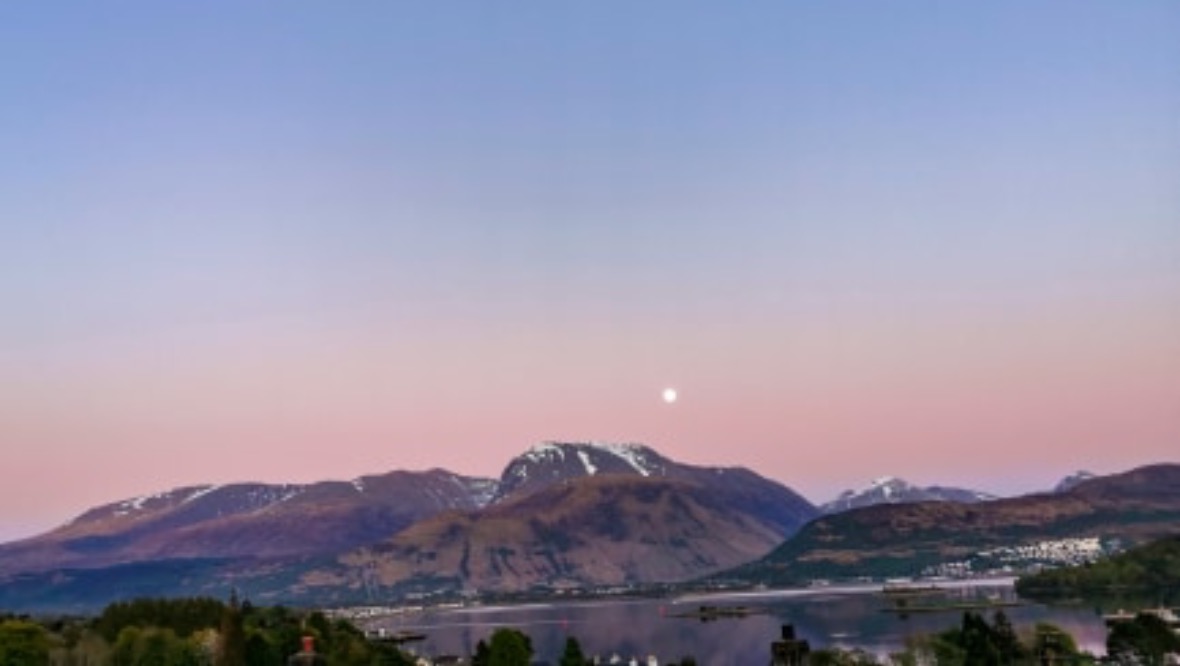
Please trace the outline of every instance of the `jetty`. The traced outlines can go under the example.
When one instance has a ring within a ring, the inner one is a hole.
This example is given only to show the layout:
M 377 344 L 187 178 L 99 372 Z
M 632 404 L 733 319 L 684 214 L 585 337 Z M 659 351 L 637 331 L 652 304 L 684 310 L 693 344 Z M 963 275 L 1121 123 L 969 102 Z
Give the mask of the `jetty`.
M 1134 613 L 1119 609 L 1117 612 L 1103 615 L 1104 622 L 1108 626 L 1112 626 L 1119 623 L 1133 621 L 1138 615 L 1143 614 L 1155 616 L 1161 620 L 1170 628 L 1174 630 L 1180 630 L 1180 618 L 1173 609 L 1165 607 L 1152 608 L 1142 609 Z
M 764 608 L 747 606 L 720 606 L 702 605 L 696 609 L 669 614 L 669 617 L 697 619 L 704 622 L 727 618 L 743 618 L 752 615 L 766 614 L 768 610 Z
M 912 605 L 904 603 L 899 603 L 879 609 L 882 612 L 903 615 L 922 613 L 954 612 L 974 610 L 984 610 L 1023 606 L 1025 602 L 1017 600 L 980 600 L 950 603 Z

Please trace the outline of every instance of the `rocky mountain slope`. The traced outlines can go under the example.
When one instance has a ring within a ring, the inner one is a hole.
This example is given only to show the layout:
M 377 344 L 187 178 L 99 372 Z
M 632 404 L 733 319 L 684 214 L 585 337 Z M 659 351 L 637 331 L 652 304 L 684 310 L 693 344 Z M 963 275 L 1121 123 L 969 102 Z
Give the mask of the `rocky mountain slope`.
M 345 556 L 335 571 L 314 572 L 306 578 L 312 585 L 365 585 L 378 596 L 405 591 L 467 590 L 518 591 L 538 587 L 597 586 L 680 581 L 712 573 L 760 557 L 784 539 L 784 520 L 767 519 L 742 508 L 717 487 L 675 479 L 616 475 L 606 475 L 573 480 L 514 497 L 477 512 L 443 514 L 414 525 L 384 543 Z
M 782 485 L 741 467 L 718 467 L 689 465 L 670 460 L 649 447 L 637 444 L 609 444 L 576 442 L 547 442 L 531 448 L 508 463 L 501 475 L 494 503 L 520 497 L 583 478 L 598 477 L 627 477 L 675 480 L 712 489 L 720 499 L 734 508 L 751 514 L 773 525 L 784 535 L 792 533 L 805 522 L 817 515 L 816 508 L 804 498 Z
M 968 504 L 941 502 L 877 505 L 818 518 L 760 561 L 733 572 L 736 577 L 765 582 L 798 582 L 813 578 L 832 578 L 868 575 L 909 576 L 939 565 L 968 563 L 991 550 L 1064 539 L 1116 539 L 1128 545 L 1175 532 L 1180 526 L 1180 464 L 1146 466 L 1120 474 L 1087 480 L 1066 491 Z
M 918 487 L 896 477 L 883 477 L 873 481 L 869 487 L 859 490 L 847 490 L 834 500 L 819 506 L 822 514 L 831 514 L 878 504 L 894 504 L 933 501 L 941 501 L 969 503 L 993 500 L 997 497 L 983 492 L 958 488 L 938 486 Z
M 533 586 L 598 585 L 679 581 L 733 566 L 763 555 L 817 514 L 815 507 L 790 489 L 742 468 L 697 467 L 676 462 L 640 445 L 545 443 L 509 461 L 500 480 L 467 478 L 439 470 L 421 473 L 403 472 L 302 486 L 251 484 L 189 487 L 98 507 L 46 535 L 0 546 L 0 600 L 17 609 L 28 603 L 61 609 L 92 607 L 121 594 L 216 594 L 234 587 L 258 600 L 312 602 L 365 599 L 377 588 L 385 599 L 404 591 L 439 588 L 518 590 Z
M 698 467 L 674 462 L 645 446 L 553 442 L 536 446 L 508 463 L 501 478 L 498 499 L 481 511 L 444 513 L 416 524 L 383 543 L 346 555 L 334 566 L 312 571 L 305 578 L 309 588 L 347 586 L 379 596 L 409 591 L 466 590 L 518 591 L 535 587 L 592 586 L 681 581 L 725 569 L 763 555 L 817 514 L 815 508 L 793 491 L 743 468 Z
M 487 503 L 495 492 L 494 480 L 465 477 L 438 469 L 426 472 L 395 472 L 343 482 L 324 482 L 306 485 L 272 485 L 252 483 L 187 487 L 97 507 L 55 530 L 31 539 L 0 545 L 0 574 L 67 568 L 93 568 L 122 563 L 179 558 L 272 558 L 337 553 L 383 539 L 415 522 L 445 510 L 473 510 Z

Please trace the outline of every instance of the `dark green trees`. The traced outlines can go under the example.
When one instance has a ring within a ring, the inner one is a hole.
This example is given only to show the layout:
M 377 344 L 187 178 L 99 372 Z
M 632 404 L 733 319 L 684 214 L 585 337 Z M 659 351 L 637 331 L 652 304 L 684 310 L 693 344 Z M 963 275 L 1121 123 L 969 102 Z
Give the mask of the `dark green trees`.
M 893 663 L 903 666 L 915 666 L 922 663 L 934 663 L 940 666 L 1030 666 L 1047 663 L 1075 663 L 1092 662 L 1094 657 L 1079 652 L 1073 638 L 1050 624 L 1038 624 L 1034 633 L 1023 642 L 1003 611 L 997 611 L 990 624 L 982 614 L 971 612 L 964 613 L 960 626 L 932 636 L 913 638 L 907 645 L 907 651 L 891 655 Z
M 173 630 L 153 627 L 142 629 L 130 625 L 122 630 L 111 652 L 110 661 L 111 666 L 199 666 L 204 663 L 197 647 L 191 642 L 179 639 Z
M 1164 655 L 1173 652 L 1180 652 L 1180 635 L 1174 633 L 1164 620 L 1152 614 L 1140 613 L 1131 621 L 1116 623 L 1110 630 L 1107 640 L 1107 654 L 1122 662 L 1134 662 L 1152 666 L 1158 666 L 1164 663 Z
M 95 622 L 95 627 L 107 641 L 113 643 L 123 628 L 130 626 L 146 627 L 151 626 L 172 629 L 180 638 L 186 638 L 198 630 L 217 627 L 225 610 L 225 603 L 214 598 L 200 597 L 179 599 L 154 599 L 146 598 L 112 603 L 104 609 Z
M 1126 551 L 1091 564 L 1063 567 L 1021 577 L 1016 584 L 1017 592 L 1024 597 L 1036 599 L 1048 599 L 1109 593 L 1116 590 L 1120 592 L 1135 591 L 1155 592 L 1169 589 L 1174 591 L 1180 587 L 1180 536 L 1171 536 Z
M 316 650 L 332 666 L 403 666 L 413 662 L 393 644 L 368 640 L 364 633 L 344 619 L 331 620 L 321 612 L 305 613 L 278 607 L 258 607 L 231 599 L 228 604 L 212 599 L 142 599 L 111 604 L 93 623 L 49 634 L 37 624 L 24 623 L 40 631 L 54 664 L 78 664 L 112 666 L 273 666 L 285 664 L 288 658 L 299 651 L 303 634 L 316 638 Z M 0 666 L 39 666 L 47 661 L 30 660 L 22 635 L 0 635 Z M 10 662 L 3 661 L 5 653 L 12 652 L 23 655 Z
M 47 632 L 39 625 L 24 620 L 6 620 L 0 623 L 0 666 L 38 666 L 49 663 L 49 638 Z
M 577 639 L 572 637 L 567 637 L 564 648 L 563 653 L 559 662 L 559 666 L 585 666 L 587 660 Z
M 215 666 L 247 666 L 246 657 L 246 640 L 243 625 L 242 609 L 235 594 L 231 596 L 230 603 L 224 608 L 220 620 L 220 641 Z
M 498 628 L 492 634 L 489 642 L 480 640 L 476 647 L 476 651 L 472 662 L 474 666 L 529 666 L 533 655 L 533 649 L 530 638 L 521 631 L 507 628 Z

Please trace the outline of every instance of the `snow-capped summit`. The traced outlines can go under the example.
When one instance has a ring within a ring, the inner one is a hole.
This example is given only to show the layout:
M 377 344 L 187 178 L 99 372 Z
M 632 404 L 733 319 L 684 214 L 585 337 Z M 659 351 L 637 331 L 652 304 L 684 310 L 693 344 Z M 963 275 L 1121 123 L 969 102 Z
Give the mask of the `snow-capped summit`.
M 1079 484 L 1088 480 L 1095 478 L 1094 474 L 1088 471 L 1080 470 L 1065 477 L 1054 487 L 1053 492 L 1058 493 L 1067 492 Z
M 549 441 L 535 445 L 511 461 L 502 473 L 497 495 L 502 498 L 522 490 L 532 491 L 572 478 L 610 474 L 628 474 L 646 477 L 667 475 L 673 463 L 645 445 L 629 443 L 623 444 L 596 442 L 563 442 Z
M 939 486 L 921 487 L 912 485 L 900 478 L 889 476 L 883 476 L 873 480 L 868 488 L 857 490 L 847 490 L 834 500 L 819 507 L 823 514 L 837 513 L 851 509 L 885 503 L 891 504 L 930 501 L 942 501 L 970 503 L 996 499 L 994 495 L 977 491 Z

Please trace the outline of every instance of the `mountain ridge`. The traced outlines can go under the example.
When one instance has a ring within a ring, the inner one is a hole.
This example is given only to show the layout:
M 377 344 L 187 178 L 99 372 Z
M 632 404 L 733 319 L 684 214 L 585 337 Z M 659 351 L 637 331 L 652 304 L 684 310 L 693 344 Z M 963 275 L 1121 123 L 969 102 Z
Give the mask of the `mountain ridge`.
M 1060 493 L 1047 492 L 970 504 L 939 502 L 876 505 L 819 517 L 762 559 L 734 571 L 737 578 L 784 582 L 802 582 L 814 578 L 833 578 L 862 576 L 916 576 L 929 569 L 952 564 L 966 566 L 995 549 L 1059 539 L 1112 539 L 1132 545 L 1180 528 L 1180 464 L 1165 463 L 1136 468 L 1122 473 L 1090 479 Z
M 362 545 L 379 539 L 435 512 L 455 508 L 476 508 L 487 497 L 490 480 L 456 475 L 438 468 L 423 472 L 398 471 L 360 477 L 351 481 L 327 481 L 301 485 L 248 483 L 188 486 L 101 505 L 44 534 L 0 545 L 0 574 L 66 567 L 91 567 L 170 557 L 276 557 L 320 554 Z
M 348 563 L 385 550 L 434 554 L 407 575 L 411 578 L 455 579 L 463 586 L 502 590 L 553 584 L 593 585 L 621 581 L 645 583 L 684 580 L 762 556 L 816 514 L 815 506 L 787 487 L 741 467 L 701 467 L 675 462 L 645 445 L 545 442 L 509 460 L 500 479 L 465 477 L 442 470 L 392 473 L 311 484 L 257 484 L 193 485 L 101 505 L 56 529 L 33 538 L 0 546 L 0 585 L 29 591 L 48 584 L 61 599 L 93 589 L 111 590 L 94 572 L 110 570 L 113 576 L 129 577 L 140 571 L 155 583 L 205 592 L 230 579 L 259 598 L 334 598 L 355 593 L 370 574 Z M 476 555 L 447 551 L 446 534 L 457 532 L 475 546 Z M 505 562 L 501 554 L 517 549 L 505 534 L 537 547 Z M 401 583 L 397 571 L 388 567 L 381 584 L 394 589 Z M 654 524 L 646 515 L 658 509 L 661 520 Z M 527 562 L 526 568 L 506 576 L 518 562 Z M 560 559 L 552 545 L 565 543 Z M 504 578 L 504 585 L 490 584 L 493 577 Z M 364 565 L 375 572 L 379 561 Z
M 819 506 L 821 513 L 830 514 L 873 505 L 887 503 L 891 504 L 930 501 L 944 501 L 970 503 L 999 499 L 996 495 L 979 491 L 938 485 L 922 487 L 914 485 L 898 477 L 884 476 L 873 480 L 869 487 L 858 490 L 846 490 L 835 499 Z

